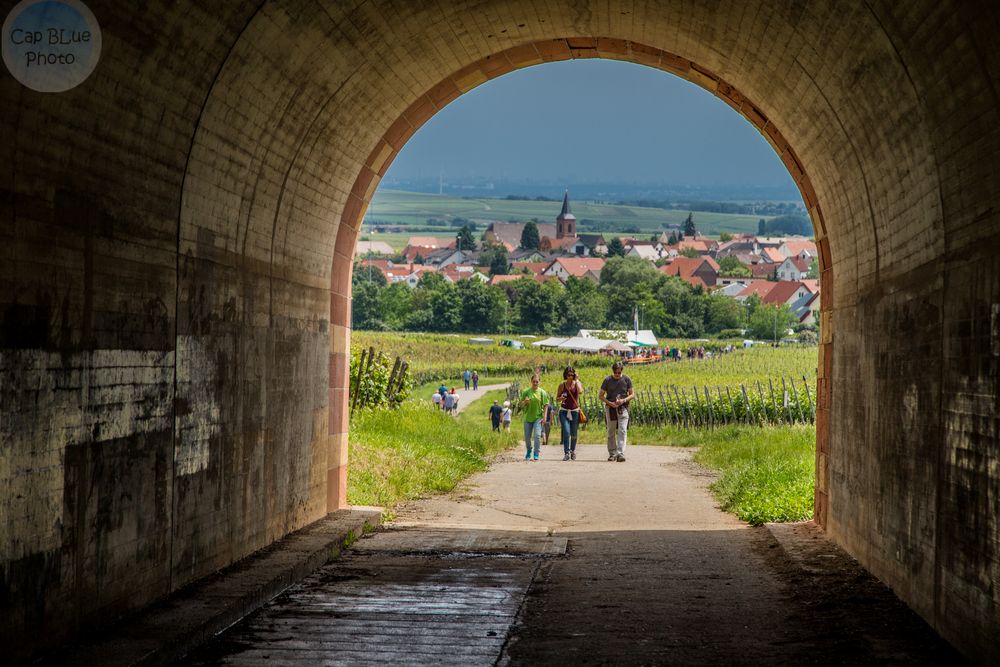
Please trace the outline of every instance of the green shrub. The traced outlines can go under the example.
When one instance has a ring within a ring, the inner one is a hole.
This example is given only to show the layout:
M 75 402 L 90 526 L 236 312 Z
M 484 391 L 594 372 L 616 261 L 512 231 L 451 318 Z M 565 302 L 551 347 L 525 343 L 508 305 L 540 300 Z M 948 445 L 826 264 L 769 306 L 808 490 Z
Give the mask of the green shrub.
M 366 353 L 363 371 L 359 380 L 359 371 L 363 348 L 352 345 L 350 359 L 350 382 L 349 387 L 351 404 L 354 405 L 355 394 L 357 394 L 357 405 L 368 407 L 385 407 L 396 406 L 406 398 L 412 386 L 411 373 L 403 373 L 401 384 L 399 372 L 394 378 L 391 374 L 396 360 L 389 358 L 382 353 L 377 351 L 370 364 Z M 391 378 L 393 382 L 393 395 L 391 401 L 387 395 Z

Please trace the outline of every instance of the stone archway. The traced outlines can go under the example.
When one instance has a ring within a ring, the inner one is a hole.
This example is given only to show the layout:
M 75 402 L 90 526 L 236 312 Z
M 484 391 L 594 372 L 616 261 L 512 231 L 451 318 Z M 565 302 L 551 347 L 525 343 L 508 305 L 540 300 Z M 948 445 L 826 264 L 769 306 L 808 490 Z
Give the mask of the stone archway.
M 359 217 L 392 154 L 437 108 L 478 82 L 522 65 L 564 57 L 622 58 L 663 68 L 711 89 L 762 129 L 799 183 L 824 247 L 822 391 L 817 508 L 829 534 L 956 644 L 986 662 L 997 658 L 999 449 L 996 413 L 1000 290 L 996 157 L 1000 152 L 1000 11 L 988 3 L 950 1 L 801 3 L 658 0 L 458 0 L 449 3 L 280 1 L 264 3 L 114 3 L 89 2 L 104 32 L 101 62 L 88 80 L 68 93 L 48 96 L 24 89 L 4 74 L 0 190 L 0 376 L 3 509 L 12 520 L 0 556 L 11 607 L 0 616 L 6 637 L 55 636 L 127 611 L 258 549 L 343 503 L 346 442 L 345 397 L 349 269 Z
M 468 64 L 436 84 L 418 98 L 394 121 L 369 154 L 352 187 L 340 221 L 331 278 L 331 323 L 337 333 L 331 340 L 330 387 L 332 392 L 348 385 L 349 337 L 339 332 L 350 328 L 350 291 L 354 249 L 364 215 L 380 181 L 407 140 L 439 110 L 473 88 L 517 69 L 545 63 L 574 59 L 600 58 L 622 60 L 652 67 L 689 80 L 719 97 L 745 118 L 768 140 L 798 186 L 814 226 L 823 285 L 833 282 L 830 246 L 822 211 L 813 185 L 801 162 L 780 131 L 761 109 L 733 86 L 714 73 L 686 59 L 656 48 L 620 39 L 596 37 L 575 37 L 547 40 L 513 47 Z M 832 289 L 822 291 L 821 321 L 825 322 L 820 350 L 817 396 L 817 483 L 815 497 L 816 522 L 825 525 L 828 500 L 829 386 L 828 375 L 833 353 L 830 319 L 833 309 Z M 333 509 L 346 505 L 347 453 L 347 395 L 338 394 L 338 402 L 330 404 L 331 434 L 337 434 L 337 447 L 328 476 L 328 508 Z

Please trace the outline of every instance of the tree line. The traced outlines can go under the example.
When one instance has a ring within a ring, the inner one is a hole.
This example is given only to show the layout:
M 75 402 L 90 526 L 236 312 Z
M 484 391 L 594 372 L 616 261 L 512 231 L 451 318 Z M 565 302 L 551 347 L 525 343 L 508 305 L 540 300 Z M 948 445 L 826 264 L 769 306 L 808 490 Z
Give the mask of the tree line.
M 745 328 L 754 338 L 767 339 L 779 337 L 798 322 L 787 306 L 777 308 L 759 303 L 760 299 L 752 296 L 745 304 L 691 285 L 676 277 L 665 275 L 647 261 L 632 257 L 611 257 L 602 269 L 600 285 L 586 278 L 569 277 L 565 285 L 555 280 L 539 282 L 530 276 L 492 286 L 472 277 L 452 284 L 439 273 L 425 272 L 414 289 L 401 282 L 388 284 L 379 270 L 354 269 L 352 323 L 355 329 L 370 330 L 574 335 L 580 329 L 624 329 L 632 327 L 634 307 L 639 309 L 642 328 L 650 329 L 659 337 L 695 338 L 710 335 L 740 336 Z
M 616 205 L 635 206 L 668 210 L 686 210 L 694 212 L 705 212 L 731 214 L 777 216 L 801 213 L 801 207 L 795 202 L 778 202 L 768 201 L 746 202 L 713 201 L 709 200 L 673 201 L 641 198 L 632 200 L 622 200 L 615 202 Z

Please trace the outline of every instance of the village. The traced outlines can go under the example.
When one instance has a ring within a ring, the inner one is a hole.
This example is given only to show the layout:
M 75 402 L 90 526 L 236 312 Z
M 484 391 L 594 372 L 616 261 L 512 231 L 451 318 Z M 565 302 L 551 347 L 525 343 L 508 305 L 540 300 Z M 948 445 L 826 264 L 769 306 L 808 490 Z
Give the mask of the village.
M 411 236 L 400 256 L 385 241 L 359 240 L 355 253 L 356 269 L 380 270 L 387 284 L 403 284 L 415 289 L 426 274 L 435 273 L 451 284 L 469 279 L 493 286 L 529 278 L 539 283 L 556 281 L 564 286 L 571 277 L 601 283 L 602 270 L 613 255 L 646 261 L 661 273 L 678 279 L 707 293 L 727 297 L 742 305 L 752 298 L 769 307 L 787 307 L 799 325 L 817 326 L 820 306 L 820 283 L 818 277 L 818 249 L 814 241 L 800 236 L 783 237 L 740 234 L 710 238 L 672 224 L 657 236 L 642 238 L 607 238 L 602 234 L 578 234 L 567 191 L 555 222 L 492 222 L 473 249 L 460 242 L 460 234 L 453 237 Z M 525 227 L 537 227 L 537 247 L 525 247 Z M 496 261 L 483 261 L 495 258 L 499 249 L 506 271 L 498 271 Z

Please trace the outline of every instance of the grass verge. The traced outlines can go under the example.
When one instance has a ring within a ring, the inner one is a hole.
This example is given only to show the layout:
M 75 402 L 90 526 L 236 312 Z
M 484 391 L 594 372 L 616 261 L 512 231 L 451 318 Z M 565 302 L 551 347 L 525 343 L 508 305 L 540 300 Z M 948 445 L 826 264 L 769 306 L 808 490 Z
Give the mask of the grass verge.
M 770 522 L 785 522 L 809 520 L 813 517 L 815 477 L 815 427 L 799 425 L 763 429 L 744 426 L 731 426 L 713 432 L 689 434 L 698 437 L 701 447 L 694 457 L 695 461 L 720 472 L 720 478 L 710 486 L 723 510 L 731 512 L 752 525 Z
M 742 520 L 754 525 L 770 522 L 787 522 L 808 520 L 813 517 L 815 477 L 815 430 L 813 426 L 798 425 L 774 427 L 730 426 L 713 431 L 675 429 L 670 427 L 635 427 L 629 429 L 629 445 L 660 445 L 699 448 L 693 457 L 696 462 L 719 472 L 719 477 L 710 487 L 722 510 L 734 513 Z M 581 435 L 581 442 L 596 443 L 605 441 L 604 424 L 591 424 Z
M 348 503 L 356 505 L 373 505 L 385 508 L 388 518 L 392 518 L 394 508 L 403 501 L 432 494 L 451 491 L 465 476 L 484 470 L 495 455 L 515 443 L 509 434 L 493 434 L 487 419 L 456 418 L 432 409 L 428 402 L 406 401 L 396 410 L 356 412 L 351 421 L 349 438 L 351 455 L 348 477 Z M 477 403 L 472 410 L 481 406 Z

